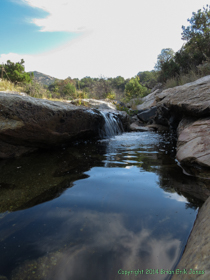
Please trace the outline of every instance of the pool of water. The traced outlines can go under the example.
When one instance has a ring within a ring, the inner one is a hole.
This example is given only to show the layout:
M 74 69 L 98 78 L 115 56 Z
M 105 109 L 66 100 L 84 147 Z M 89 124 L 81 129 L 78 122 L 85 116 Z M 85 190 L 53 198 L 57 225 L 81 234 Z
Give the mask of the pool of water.
M 171 275 L 166 272 L 174 269 L 181 256 L 197 215 L 198 207 L 202 205 L 202 201 L 184 191 L 182 186 L 191 185 L 193 179 L 184 174 L 174 159 L 174 148 L 168 137 L 151 132 L 132 132 L 95 142 L 79 144 L 72 147 L 64 147 L 60 150 L 39 152 L 16 159 L 4 160 L 0 161 L 0 275 L 9 280 L 43 279 L 56 280 L 85 280 L 146 279 L 170 279 Z

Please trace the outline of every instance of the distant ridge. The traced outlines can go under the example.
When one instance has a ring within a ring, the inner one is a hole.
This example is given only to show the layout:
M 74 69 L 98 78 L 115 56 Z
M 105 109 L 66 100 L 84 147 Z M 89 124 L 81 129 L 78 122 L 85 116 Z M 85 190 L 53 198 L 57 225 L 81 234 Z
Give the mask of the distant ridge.
M 57 79 L 53 77 L 39 72 L 37 71 L 31 71 L 28 73 L 34 73 L 34 79 L 39 83 L 43 85 L 47 85 L 48 86 L 53 83 L 55 83 L 53 82 Z

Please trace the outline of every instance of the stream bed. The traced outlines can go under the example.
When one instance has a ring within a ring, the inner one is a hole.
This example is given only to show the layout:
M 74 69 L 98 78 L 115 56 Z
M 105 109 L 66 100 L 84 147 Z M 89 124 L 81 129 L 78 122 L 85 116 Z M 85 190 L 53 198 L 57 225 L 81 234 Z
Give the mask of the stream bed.
M 168 280 L 171 276 L 170 272 L 174 269 L 182 254 L 196 217 L 197 212 L 203 201 L 190 194 L 189 189 L 194 183 L 195 179 L 184 174 L 175 160 L 175 150 L 169 135 L 163 135 L 152 132 L 132 132 L 93 142 L 89 142 L 51 151 L 38 152 L 15 159 L 0 160 L 0 280 L 19 280 L 37 279 L 46 280 L 90 280 L 141 279 Z

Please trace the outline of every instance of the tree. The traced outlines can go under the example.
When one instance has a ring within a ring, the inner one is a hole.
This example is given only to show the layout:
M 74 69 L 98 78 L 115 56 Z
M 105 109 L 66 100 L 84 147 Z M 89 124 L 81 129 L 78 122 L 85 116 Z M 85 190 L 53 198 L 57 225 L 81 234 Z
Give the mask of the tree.
M 159 74 L 159 81 L 162 82 L 166 82 L 166 80 L 174 77 L 178 77 L 180 73 L 180 68 L 178 64 L 176 64 L 176 62 L 172 59 L 168 61 L 167 61 L 162 64 L 162 66 L 161 70 Z
M 70 83 L 68 83 L 64 86 L 63 90 L 63 94 L 66 96 L 68 96 L 74 99 L 75 98 L 77 97 L 76 93 L 76 89 L 74 85 Z
M 148 89 L 152 89 L 155 85 L 157 82 L 158 75 L 157 71 L 151 70 L 153 71 L 147 71 L 139 72 L 137 75 L 140 79 L 141 82 L 140 82 L 144 87 L 145 85 Z
M 19 83 L 29 83 L 31 82 L 33 78 L 33 74 L 27 73 L 26 74 L 25 69 L 23 65 L 25 62 L 22 58 L 21 61 L 17 63 L 12 62 L 9 60 L 8 59 L 7 64 L 3 65 L 0 65 L 0 70 L 3 74 L 3 78 L 6 79 L 7 79 L 16 84 Z
M 125 87 L 125 79 L 121 76 L 117 76 L 117 77 L 112 79 L 112 81 L 113 87 L 119 89 L 117 90 L 121 90 L 124 91 Z
M 206 9 L 204 6 L 203 8 L 203 12 L 200 8 L 197 12 L 198 13 L 193 12 L 191 18 L 187 20 L 190 24 L 188 27 L 182 26 L 182 40 L 186 41 L 186 43 L 184 47 L 186 51 L 192 54 L 196 54 L 196 57 L 198 61 L 197 63 L 199 64 L 208 57 L 210 57 L 210 9 L 208 5 L 206 5 Z
M 170 48 L 165 48 L 167 49 L 162 49 L 160 54 L 158 55 L 157 60 L 157 64 L 156 62 L 155 68 L 158 72 L 159 71 L 162 69 L 162 65 L 166 62 L 167 62 L 173 58 L 174 56 L 174 51 Z
M 125 97 L 130 100 L 130 99 L 138 97 L 142 97 L 146 94 L 147 90 L 147 88 L 143 86 L 139 83 L 139 77 L 137 76 L 133 78 L 126 84 L 125 89 Z

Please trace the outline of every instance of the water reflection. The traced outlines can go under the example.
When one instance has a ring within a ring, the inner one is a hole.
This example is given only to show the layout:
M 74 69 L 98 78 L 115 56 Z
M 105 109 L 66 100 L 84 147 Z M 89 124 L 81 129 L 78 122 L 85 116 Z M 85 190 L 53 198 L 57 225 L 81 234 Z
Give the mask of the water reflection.
M 142 229 L 138 231 L 134 231 L 126 226 L 123 215 L 114 213 L 99 213 L 95 211 L 80 212 L 75 215 L 70 215 L 68 210 L 64 210 L 58 214 L 53 212 L 49 215 L 49 219 L 60 218 L 60 215 L 65 219 L 65 223 L 61 225 L 59 232 L 55 235 L 50 236 L 34 244 L 42 254 L 53 251 L 53 253 L 49 253 L 32 262 L 26 262 L 23 267 L 16 270 L 12 279 L 24 279 L 26 272 L 34 279 L 33 274 L 40 275 L 45 275 L 45 279 L 122 279 L 118 273 L 119 269 L 128 270 L 147 269 L 149 264 L 154 268 L 167 268 L 171 266 L 171 261 L 178 258 L 181 241 L 168 233 L 156 237 L 154 232 L 146 227 L 146 224 L 142 224 Z M 72 243 L 69 235 L 76 229 L 80 231 L 76 240 Z M 163 279 L 163 276 L 157 275 L 154 279 Z M 83 228 L 78 228 L 79 224 L 82 224 Z M 59 245 L 63 245 L 62 249 L 58 249 Z M 48 241 L 53 239 L 53 245 Z M 145 275 L 146 280 L 150 277 Z
M 209 191 L 208 184 L 203 181 L 202 193 L 195 188 L 197 182 L 194 178 L 186 176 L 177 165 L 173 158 L 174 149 L 170 145 L 170 141 L 157 134 L 147 132 L 126 134 L 99 142 L 76 146 L 59 151 L 39 153 L 13 160 L 2 161 L 0 165 L 1 222 L 0 227 L 0 275 L 5 275 L 9 279 L 62 279 L 93 279 L 123 279 L 124 275 L 117 274 L 119 270 L 143 270 L 146 274 L 146 269 L 173 269 L 180 257 L 196 216 L 197 209 L 202 203 Z M 156 274 L 151 276 L 144 274 L 144 279 L 170 279 L 167 275 Z

